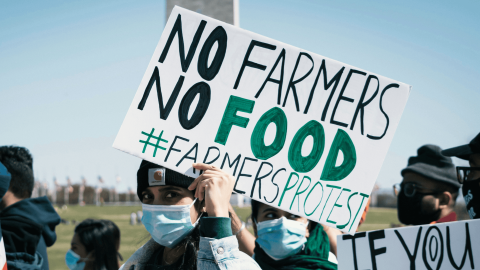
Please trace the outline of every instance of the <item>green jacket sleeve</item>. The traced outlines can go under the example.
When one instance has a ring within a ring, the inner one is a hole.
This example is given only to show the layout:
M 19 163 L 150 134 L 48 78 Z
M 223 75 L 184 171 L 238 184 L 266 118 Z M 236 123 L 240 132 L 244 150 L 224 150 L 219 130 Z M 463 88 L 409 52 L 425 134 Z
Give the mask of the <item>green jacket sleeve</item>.
M 200 234 L 202 237 L 206 237 L 210 238 L 219 239 L 227 237 L 232 236 L 231 223 L 231 219 L 226 217 L 202 217 L 200 223 Z

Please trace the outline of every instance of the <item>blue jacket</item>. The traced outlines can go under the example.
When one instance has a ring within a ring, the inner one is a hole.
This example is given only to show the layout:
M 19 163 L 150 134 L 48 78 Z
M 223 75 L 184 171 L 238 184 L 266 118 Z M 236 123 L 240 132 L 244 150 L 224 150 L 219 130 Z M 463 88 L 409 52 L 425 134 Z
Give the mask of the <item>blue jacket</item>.
M 231 236 L 219 239 L 201 237 L 197 261 L 197 269 L 216 270 L 221 269 L 219 270 L 254 269 L 261 269 L 255 261 L 249 256 L 239 250 L 236 236 Z

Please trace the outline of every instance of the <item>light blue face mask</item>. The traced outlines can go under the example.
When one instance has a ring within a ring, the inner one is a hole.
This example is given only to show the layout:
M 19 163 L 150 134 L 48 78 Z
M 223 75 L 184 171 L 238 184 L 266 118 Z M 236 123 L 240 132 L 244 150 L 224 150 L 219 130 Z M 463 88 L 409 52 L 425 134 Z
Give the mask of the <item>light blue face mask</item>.
M 188 205 L 156 205 L 142 204 L 143 213 L 142 222 L 147 230 L 155 241 L 161 245 L 171 248 L 175 246 L 189 234 L 197 226 L 200 216 L 194 224 L 192 224 L 190 216 L 190 208 L 195 203 L 196 199 L 190 204 Z
M 256 240 L 265 253 L 275 260 L 280 260 L 296 254 L 303 248 L 306 241 L 307 241 L 305 236 L 307 224 L 282 217 L 281 219 L 270 220 L 257 223 L 257 233 L 258 237 Z
M 80 255 L 77 254 L 71 250 L 68 250 L 66 254 L 65 259 L 67 267 L 71 270 L 83 270 L 85 266 L 85 262 L 78 262 L 80 259 Z

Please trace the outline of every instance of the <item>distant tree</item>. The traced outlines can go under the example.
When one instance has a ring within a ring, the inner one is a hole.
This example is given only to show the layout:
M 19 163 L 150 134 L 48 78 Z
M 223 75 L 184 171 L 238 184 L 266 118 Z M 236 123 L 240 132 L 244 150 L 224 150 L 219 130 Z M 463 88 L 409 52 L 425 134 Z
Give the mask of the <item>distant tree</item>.
M 397 208 L 397 197 L 391 191 L 391 195 L 389 192 L 384 192 L 380 193 L 380 191 L 377 195 L 377 207 L 393 208 Z

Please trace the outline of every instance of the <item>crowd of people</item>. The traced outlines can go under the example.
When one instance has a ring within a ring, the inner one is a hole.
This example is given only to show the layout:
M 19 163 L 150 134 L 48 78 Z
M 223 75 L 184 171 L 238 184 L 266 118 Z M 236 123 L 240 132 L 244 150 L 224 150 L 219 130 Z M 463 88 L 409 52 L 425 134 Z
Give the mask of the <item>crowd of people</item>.
M 229 203 L 235 182 L 232 176 L 215 166 L 199 163 L 193 164 L 194 168 L 204 172 L 195 179 L 148 161 L 142 161 L 137 172 L 137 194 L 142 204 L 142 214 L 141 221 L 152 238 L 121 265 L 123 259 L 119 252 L 120 244 L 120 230 L 112 221 L 87 219 L 78 224 L 74 230 L 70 249 L 65 251 L 66 266 L 70 269 L 100 270 L 183 269 L 337 269 L 336 237 L 341 231 L 253 200 L 251 206 L 253 226 L 253 234 L 248 231 Z M 468 144 L 444 150 L 434 145 L 425 145 L 418 148 L 417 155 L 409 158 L 407 167 L 400 172 L 404 179 L 393 187 L 398 200 L 398 218 L 404 225 L 420 225 L 456 221 L 455 204 L 461 188 L 470 218 L 477 218 L 480 211 L 480 133 Z M 0 222 L 8 269 L 49 269 L 47 248 L 56 242 L 55 228 L 61 220 L 47 197 L 31 198 L 34 182 L 32 156 L 26 148 L 14 146 L 2 146 L 0 150 Z M 451 156 L 469 161 L 470 167 L 454 167 Z

